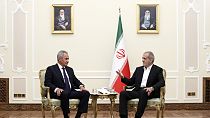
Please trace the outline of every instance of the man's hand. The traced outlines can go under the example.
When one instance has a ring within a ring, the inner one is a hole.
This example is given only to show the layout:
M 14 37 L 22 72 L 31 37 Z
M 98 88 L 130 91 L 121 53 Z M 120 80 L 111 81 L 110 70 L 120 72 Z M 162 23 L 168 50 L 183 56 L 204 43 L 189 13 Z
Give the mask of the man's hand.
M 89 90 L 85 89 L 84 85 L 80 85 L 79 87 L 81 91 L 87 91 Z
M 57 97 L 58 95 L 59 97 L 64 90 L 59 88 L 56 90 Z
M 147 94 L 149 97 L 150 95 L 154 90 L 154 88 L 152 87 L 148 87 L 146 88 L 143 89 L 147 92 Z
M 115 72 L 122 78 L 124 78 L 124 76 L 118 68 L 118 71 Z

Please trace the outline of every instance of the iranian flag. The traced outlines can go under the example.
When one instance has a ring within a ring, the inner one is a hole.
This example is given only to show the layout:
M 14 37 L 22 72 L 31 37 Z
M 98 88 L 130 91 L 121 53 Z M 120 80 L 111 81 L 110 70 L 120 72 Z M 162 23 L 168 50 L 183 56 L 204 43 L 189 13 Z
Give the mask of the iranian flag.
M 118 70 L 120 70 L 123 74 L 125 77 L 130 78 L 130 72 L 128 60 L 128 56 L 127 56 L 124 44 L 123 33 L 122 23 L 121 19 L 121 15 L 119 15 L 118 27 L 116 40 L 115 47 L 113 62 L 112 66 L 112 70 L 111 75 L 110 82 L 109 86 L 114 89 L 118 93 L 122 91 L 124 86 L 125 86 L 125 84 L 121 82 L 121 78 L 119 76 L 116 72 Z

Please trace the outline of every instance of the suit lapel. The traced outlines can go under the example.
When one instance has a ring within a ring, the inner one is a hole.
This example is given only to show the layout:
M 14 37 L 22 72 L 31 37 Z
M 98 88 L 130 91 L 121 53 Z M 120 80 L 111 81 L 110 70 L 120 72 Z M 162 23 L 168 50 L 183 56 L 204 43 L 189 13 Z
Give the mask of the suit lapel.
M 152 77 L 154 74 L 155 68 L 154 70 L 155 66 L 156 65 L 153 65 L 150 71 L 147 82 L 147 85 L 152 81 L 153 77 Z
M 141 78 L 139 79 L 140 81 L 139 82 L 140 86 L 143 78 L 144 69 L 143 65 L 141 69 L 140 67 L 140 72 L 139 70 L 140 74 L 138 78 Z
M 72 84 L 72 78 L 70 74 L 71 74 L 69 67 L 65 67 L 69 78 L 70 83 Z
M 62 78 L 61 79 L 64 84 L 64 78 L 63 80 L 62 72 L 60 70 L 58 65 L 56 63 L 56 68 L 55 69 L 58 74 L 58 79 Z

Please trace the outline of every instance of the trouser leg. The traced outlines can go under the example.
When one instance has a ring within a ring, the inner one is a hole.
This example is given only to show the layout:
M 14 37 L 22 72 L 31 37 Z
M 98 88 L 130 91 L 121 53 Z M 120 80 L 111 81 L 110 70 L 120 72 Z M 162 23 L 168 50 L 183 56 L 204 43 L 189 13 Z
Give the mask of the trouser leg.
M 69 93 L 63 91 L 61 94 L 60 98 L 59 98 L 61 101 L 61 108 L 63 112 L 64 118 L 68 118 L 68 113 L 70 112 L 69 107 L 69 96 L 68 98 L 69 94 Z
M 140 93 L 139 97 L 139 101 L 136 114 L 135 113 L 135 118 L 141 118 L 145 110 L 147 104 L 148 96 L 145 90 L 143 90 L 143 89 L 139 91 L 139 95 Z
M 79 118 L 80 117 L 82 113 L 87 113 L 88 109 L 88 103 L 90 95 L 91 94 L 87 91 L 72 91 L 70 97 L 71 98 L 75 99 L 79 99 L 80 101 L 78 106 L 78 110 L 75 118 Z

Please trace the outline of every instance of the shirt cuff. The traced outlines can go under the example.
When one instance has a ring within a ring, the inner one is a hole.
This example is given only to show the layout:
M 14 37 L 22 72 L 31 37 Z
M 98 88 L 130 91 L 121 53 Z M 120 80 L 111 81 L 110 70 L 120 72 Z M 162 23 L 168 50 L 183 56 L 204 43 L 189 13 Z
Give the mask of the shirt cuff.
M 84 85 L 80 85 L 79 88 L 84 87 L 86 87 Z
M 60 88 L 55 88 L 54 91 L 56 94 L 56 91 Z

